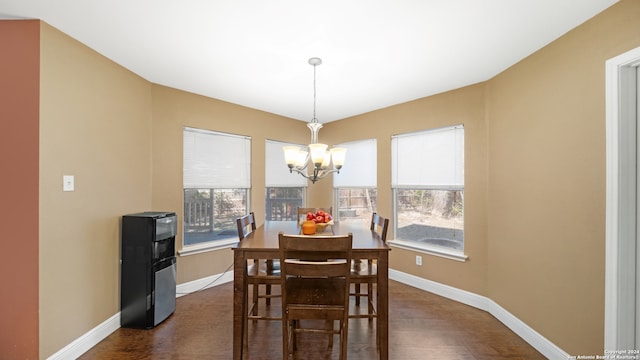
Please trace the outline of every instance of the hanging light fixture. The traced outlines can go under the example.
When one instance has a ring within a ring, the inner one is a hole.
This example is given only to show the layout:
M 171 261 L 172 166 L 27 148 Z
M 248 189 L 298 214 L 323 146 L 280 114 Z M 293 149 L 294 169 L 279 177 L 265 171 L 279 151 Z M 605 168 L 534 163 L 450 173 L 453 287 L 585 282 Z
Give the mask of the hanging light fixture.
M 346 152 L 346 148 L 333 148 L 327 151 L 328 145 L 324 144 L 318 143 L 318 131 L 323 126 L 316 117 L 316 67 L 322 63 L 321 58 L 313 57 L 307 61 L 314 67 L 314 87 L 313 118 L 307 125 L 311 132 L 311 144 L 308 145 L 308 150 L 295 146 L 287 146 L 283 147 L 286 162 L 291 173 L 296 172 L 314 183 L 319 180 L 334 172 L 338 173 L 344 164 Z M 309 174 L 309 165 L 313 169 L 312 174 Z

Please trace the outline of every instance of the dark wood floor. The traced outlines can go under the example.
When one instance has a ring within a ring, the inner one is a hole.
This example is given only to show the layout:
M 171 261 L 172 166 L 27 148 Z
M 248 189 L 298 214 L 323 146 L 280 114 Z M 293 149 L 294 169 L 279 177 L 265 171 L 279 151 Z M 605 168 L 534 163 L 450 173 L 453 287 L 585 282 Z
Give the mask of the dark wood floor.
M 468 359 L 498 360 L 503 359 L 546 359 L 541 354 L 488 313 L 390 280 L 390 314 L 389 349 L 390 359 L 398 360 L 449 359 L 461 360 Z M 175 313 L 154 329 L 144 330 L 120 328 L 87 352 L 79 359 L 199 359 L 228 360 L 232 358 L 232 283 L 219 286 L 178 298 Z M 249 331 L 250 346 L 247 359 L 281 359 L 281 322 L 258 321 L 256 325 L 250 324 Z M 369 360 L 377 358 L 374 335 L 375 327 L 365 319 L 352 319 L 349 324 L 349 360 Z M 305 360 L 337 358 L 338 342 L 336 337 L 333 351 L 327 350 L 327 336 L 301 337 L 296 358 Z M 272 305 L 273 311 L 279 311 L 279 303 L 276 299 Z

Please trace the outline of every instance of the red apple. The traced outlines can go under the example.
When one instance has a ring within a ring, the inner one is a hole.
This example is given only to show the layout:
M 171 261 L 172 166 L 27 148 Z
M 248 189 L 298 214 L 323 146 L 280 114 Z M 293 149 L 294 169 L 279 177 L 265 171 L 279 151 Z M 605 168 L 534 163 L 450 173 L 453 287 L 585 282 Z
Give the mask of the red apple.
M 314 220 L 315 218 L 315 216 L 313 212 L 308 212 L 306 216 L 306 219 L 309 220 Z

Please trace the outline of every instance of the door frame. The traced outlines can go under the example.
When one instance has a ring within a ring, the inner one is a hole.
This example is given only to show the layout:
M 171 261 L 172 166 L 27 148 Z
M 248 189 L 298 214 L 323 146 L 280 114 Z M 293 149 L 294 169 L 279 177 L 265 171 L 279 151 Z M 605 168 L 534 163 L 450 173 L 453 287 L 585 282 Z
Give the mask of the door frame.
M 636 211 L 637 193 L 637 170 L 636 166 L 637 152 L 636 104 L 637 100 L 636 68 L 640 62 L 640 47 L 606 61 L 606 242 L 605 251 L 605 335 L 604 342 L 605 350 L 616 350 L 635 349 L 636 318 L 638 315 L 636 309 L 636 236 L 637 215 Z

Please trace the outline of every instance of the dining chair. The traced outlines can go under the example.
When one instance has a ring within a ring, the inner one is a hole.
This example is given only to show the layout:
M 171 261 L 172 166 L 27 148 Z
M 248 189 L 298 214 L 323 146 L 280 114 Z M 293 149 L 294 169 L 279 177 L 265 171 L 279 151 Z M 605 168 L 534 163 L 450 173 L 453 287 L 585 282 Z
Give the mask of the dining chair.
M 358 313 L 349 315 L 350 318 L 368 318 L 370 321 L 377 316 L 377 312 L 373 304 L 373 284 L 377 282 L 377 267 L 370 258 L 366 262 L 359 259 L 354 259 L 352 263 L 351 272 L 351 282 L 354 283 L 354 292 L 349 295 L 355 296 L 355 303 L 356 307 L 360 307 L 360 298 L 365 297 L 367 301 L 367 312 L 364 314 Z M 371 231 L 377 232 L 382 241 L 386 241 L 389 223 L 389 219 L 385 218 L 374 212 L 372 216 L 370 227 Z M 367 293 L 361 292 L 361 284 L 367 284 Z
M 315 213 L 319 210 L 323 210 L 323 211 L 332 215 L 333 217 L 332 211 L 332 207 L 326 208 L 307 208 L 299 207 L 298 210 L 298 222 L 301 223 L 306 220 L 306 216 L 309 212 Z M 305 215 L 303 219 L 302 215 Z
M 246 330 L 250 319 L 255 321 L 260 320 L 280 320 L 281 317 L 268 316 L 259 314 L 259 299 L 265 299 L 266 306 L 270 306 L 272 298 L 281 296 L 272 294 L 272 285 L 280 285 L 280 268 L 278 260 L 253 259 L 251 265 L 248 265 L 246 271 L 247 275 L 247 279 L 244 291 L 245 296 L 248 300 L 248 285 L 252 284 L 252 300 L 245 314 L 243 314 L 243 321 Z M 237 224 L 238 236 L 241 242 L 247 235 L 256 230 L 255 214 L 252 212 L 236 219 Z M 265 295 L 260 295 L 260 285 L 265 285 Z
M 350 270 L 352 255 L 352 234 L 336 236 L 320 236 L 286 235 L 281 232 L 279 236 L 279 244 L 281 269 L 282 313 L 283 359 L 288 359 L 296 349 L 296 334 L 307 332 L 329 335 L 329 347 L 333 346 L 333 335 L 340 335 L 340 359 L 346 359 L 347 352 Z M 335 321 L 339 321 L 339 328 L 335 330 Z M 324 326 L 314 326 L 323 321 Z M 307 320 L 303 325 L 301 320 Z

